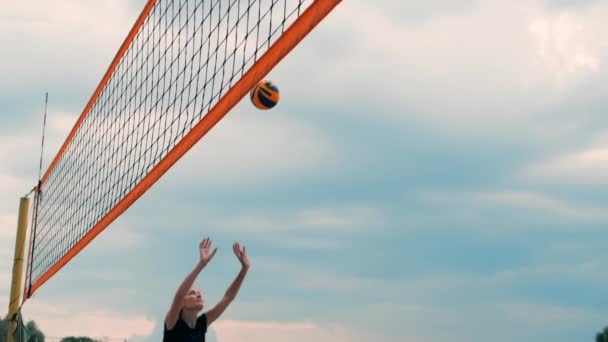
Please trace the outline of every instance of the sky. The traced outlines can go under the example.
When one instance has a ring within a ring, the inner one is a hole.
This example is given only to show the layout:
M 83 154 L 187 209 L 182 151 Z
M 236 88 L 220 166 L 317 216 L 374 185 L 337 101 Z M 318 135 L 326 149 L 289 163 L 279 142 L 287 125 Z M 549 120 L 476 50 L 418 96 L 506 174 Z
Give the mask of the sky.
M 176 288 L 198 259 L 198 241 L 209 235 L 219 252 L 196 280 L 210 306 L 217 302 L 241 267 L 230 249 L 235 240 L 246 246 L 252 265 L 237 299 L 207 333 L 210 341 L 499 341 L 590 341 L 608 322 L 608 251 L 605 247 L 608 197 L 608 118 L 605 114 L 608 85 L 607 3 L 603 1 L 521 0 L 346 1 L 341 3 L 268 77 L 281 88 L 281 102 L 271 111 L 258 111 L 245 98 L 150 190 L 27 301 L 22 309 L 26 320 L 35 320 L 51 341 L 73 335 L 146 342 L 162 339 L 162 322 Z M 37 184 L 44 92 L 50 92 L 43 172 L 67 135 L 145 3 L 141 0 L 81 0 L 0 1 L 0 307 L 7 308 L 19 198 Z

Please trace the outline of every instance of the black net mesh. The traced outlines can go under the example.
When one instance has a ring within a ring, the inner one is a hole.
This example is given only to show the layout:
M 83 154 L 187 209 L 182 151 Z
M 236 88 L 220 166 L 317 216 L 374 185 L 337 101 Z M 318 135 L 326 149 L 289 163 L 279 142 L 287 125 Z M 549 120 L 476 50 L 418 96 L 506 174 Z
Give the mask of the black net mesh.
M 313 1 L 297 0 L 159 0 L 155 5 L 63 154 L 40 188 L 30 262 L 29 285 L 35 282 L 57 262 L 154 168 L 159 162 L 209 111 Z

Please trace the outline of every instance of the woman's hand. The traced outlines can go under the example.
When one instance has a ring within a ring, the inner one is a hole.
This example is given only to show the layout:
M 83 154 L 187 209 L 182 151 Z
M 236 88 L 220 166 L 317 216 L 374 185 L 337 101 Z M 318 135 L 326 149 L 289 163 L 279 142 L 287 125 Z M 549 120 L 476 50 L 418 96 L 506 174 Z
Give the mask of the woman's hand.
M 201 241 L 199 245 L 200 257 L 200 263 L 204 265 L 207 265 L 211 260 L 217 252 L 217 248 L 215 248 L 211 253 L 211 241 L 209 238 L 205 238 L 205 239 Z
M 248 270 L 250 266 L 250 263 L 248 258 L 246 254 L 245 248 L 244 246 L 241 250 L 241 247 L 237 241 L 233 245 L 233 249 L 236 256 L 241 264 L 243 268 L 243 269 Z

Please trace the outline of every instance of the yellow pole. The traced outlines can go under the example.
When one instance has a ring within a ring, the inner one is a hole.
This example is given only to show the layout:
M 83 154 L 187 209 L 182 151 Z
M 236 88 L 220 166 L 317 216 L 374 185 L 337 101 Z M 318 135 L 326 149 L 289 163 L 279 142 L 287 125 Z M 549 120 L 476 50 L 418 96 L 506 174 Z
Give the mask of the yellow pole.
M 28 223 L 28 216 L 30 201 L 28 197 L 22 197 L 20 201 L 18 222 L 16 242 L 15 246 L 14 259 L 9 307 L 9 315 L 8 342 L 13 342 L 13 334 L 17 327 L 17 322 L 14 318 L 21 304 L 21 294 L 24 256 L 25 239 Z

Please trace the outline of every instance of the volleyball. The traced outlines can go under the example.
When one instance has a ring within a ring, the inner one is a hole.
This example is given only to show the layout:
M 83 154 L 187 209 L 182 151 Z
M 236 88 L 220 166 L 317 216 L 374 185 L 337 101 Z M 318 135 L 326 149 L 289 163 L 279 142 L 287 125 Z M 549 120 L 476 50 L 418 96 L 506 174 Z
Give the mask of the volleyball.
M 252 90 L 250 96 L 252 102 L 256 108 L 263 110 L 272 109 L 278 102 L 280 97 L 280 93 L 278 87 L 272 82 L 267 80 L 263 80 L 256 85 Z

